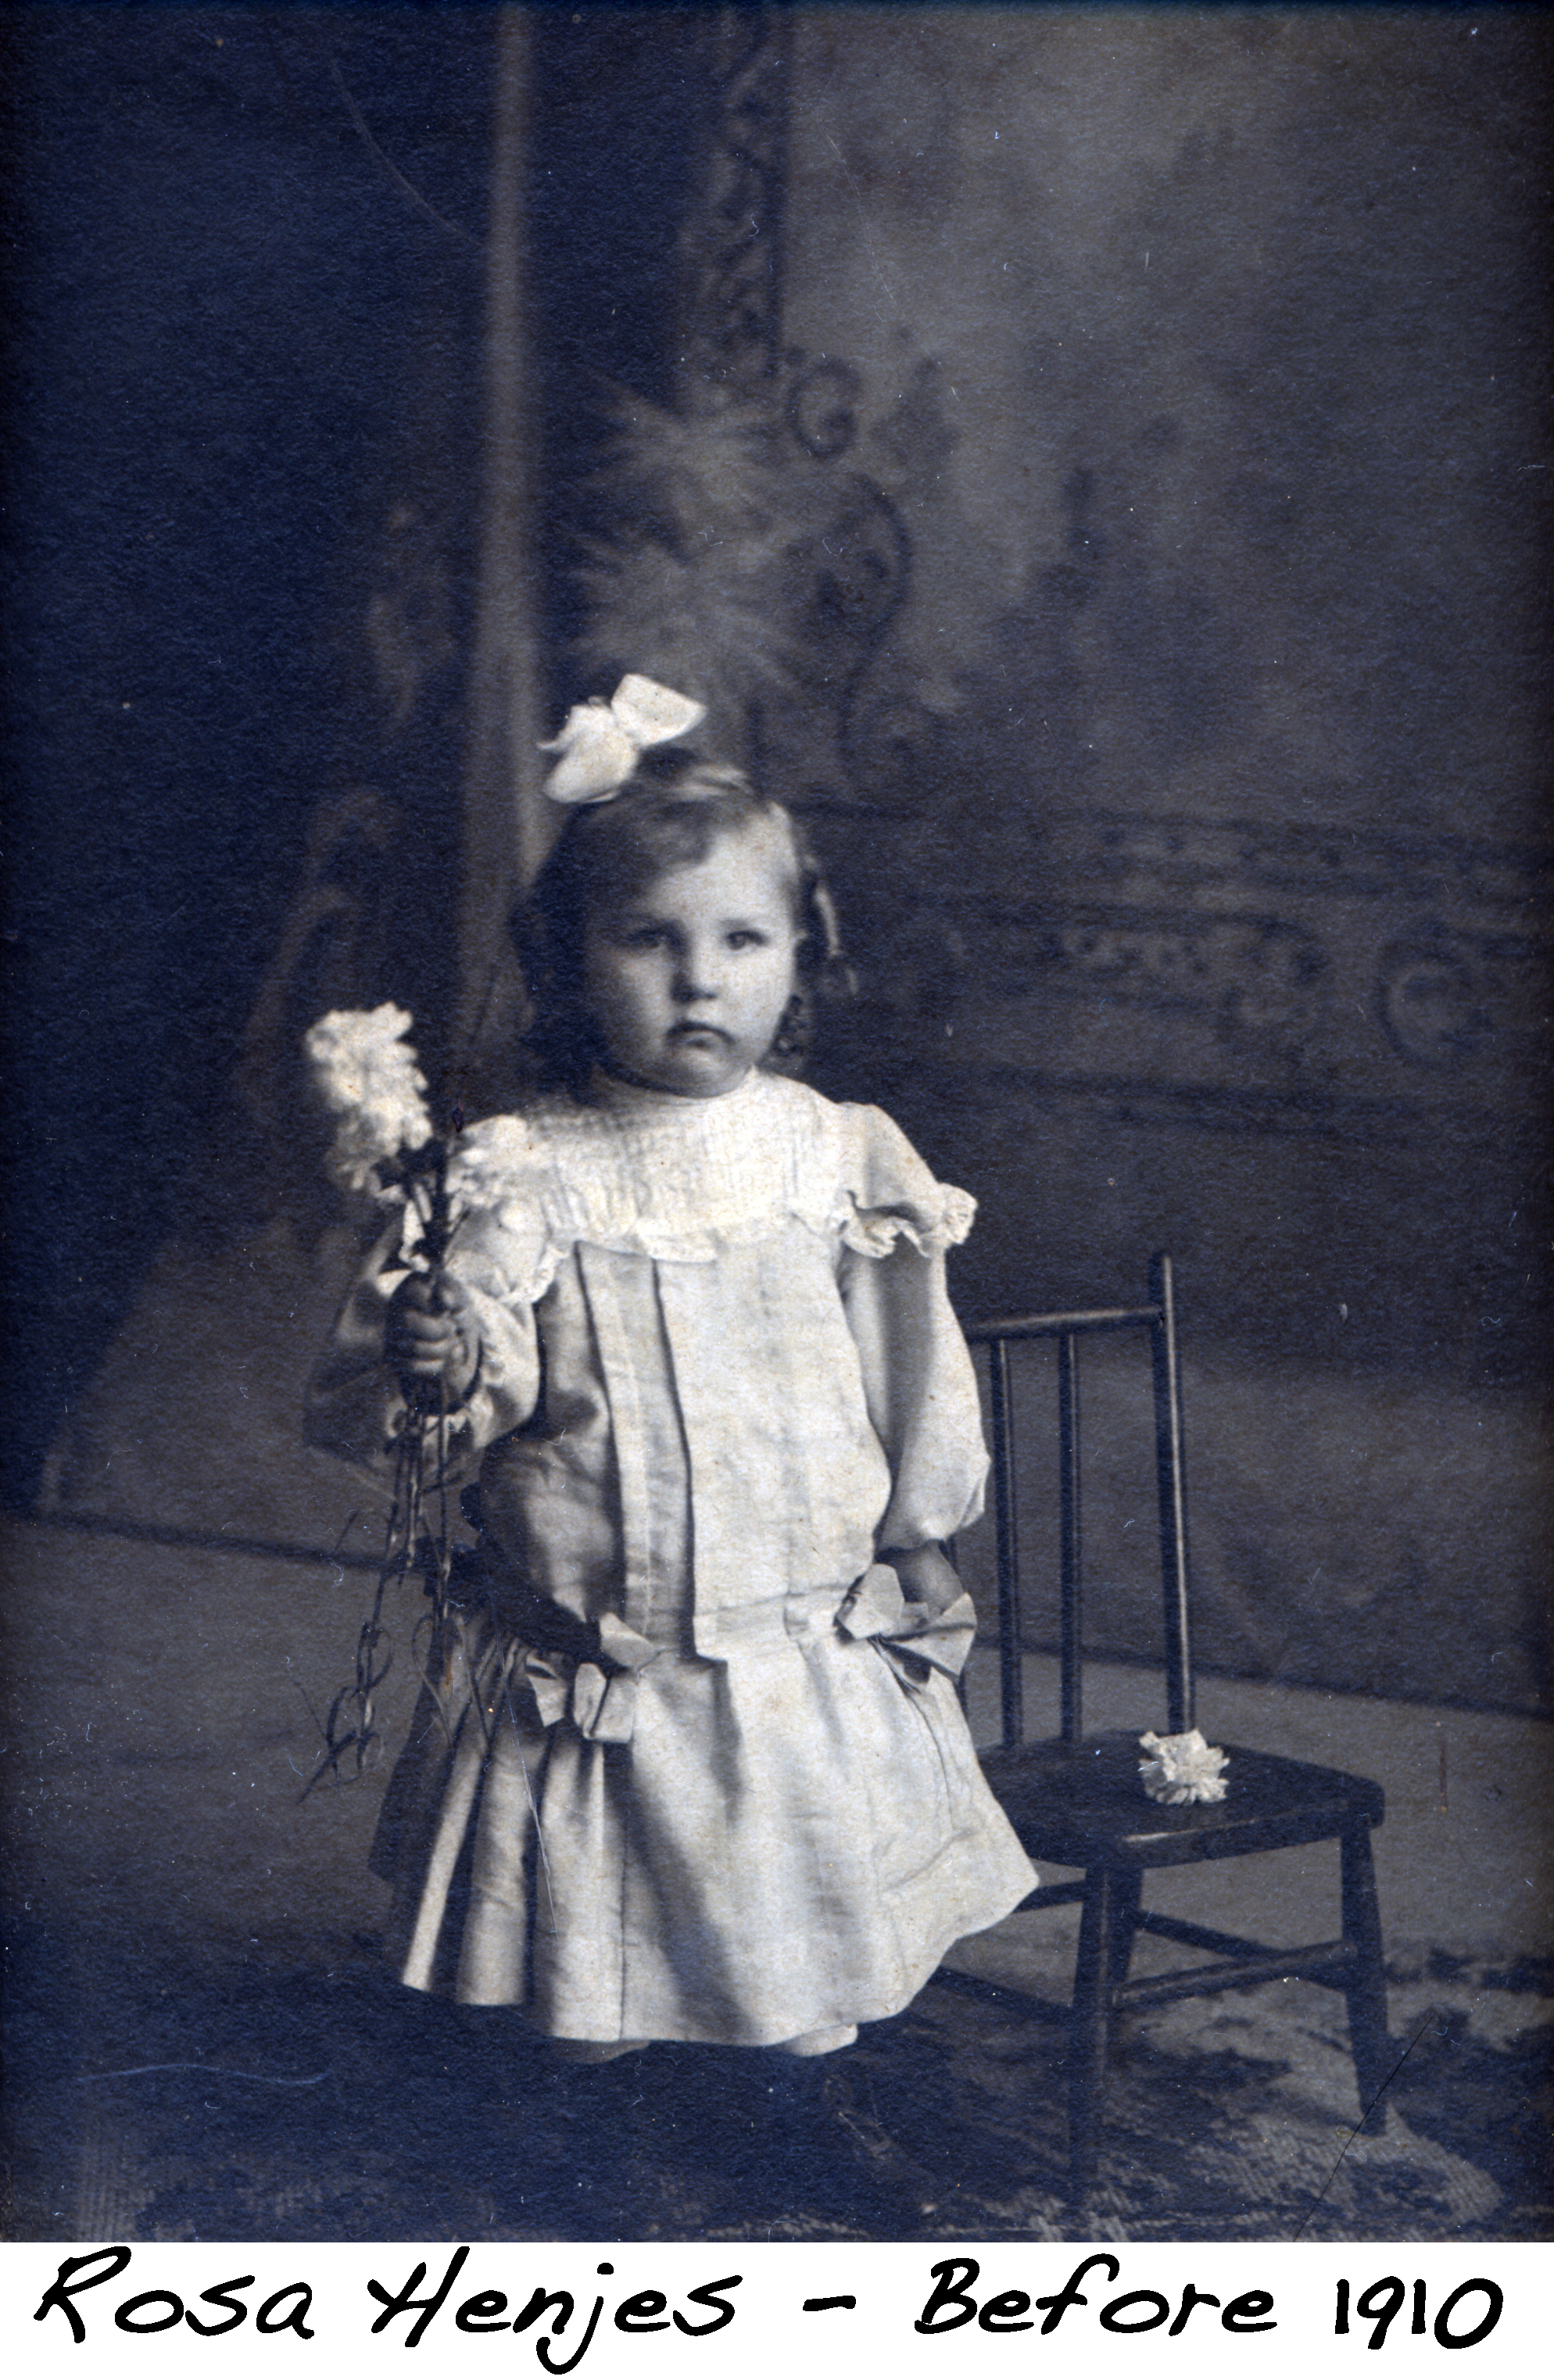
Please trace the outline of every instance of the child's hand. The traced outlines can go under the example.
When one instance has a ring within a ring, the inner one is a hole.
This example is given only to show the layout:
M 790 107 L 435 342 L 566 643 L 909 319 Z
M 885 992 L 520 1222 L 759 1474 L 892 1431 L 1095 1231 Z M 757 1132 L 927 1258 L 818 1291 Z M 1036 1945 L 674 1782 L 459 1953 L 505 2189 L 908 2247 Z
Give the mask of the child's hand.
M 936 1615 L 947 1610 L 965 1591 L 956 1572 L 937 1547 L 931 1544 L 905 1550 L 886 1550 L 878 1558 L 895 1571 L 905 1600 L 921 1605 Z
M 479 1333 L 465 1292 L 448 1273 L 433 1276 L 411 1274 L 403 1281 L 390 1302 L 385 1337 L 385 1360 L 397 1373 L 406 1397 L 411 1404 L 435 1406 L 442 1389 L 452 1405 L 462 1402 L 473 1379 L 480 1354 Z

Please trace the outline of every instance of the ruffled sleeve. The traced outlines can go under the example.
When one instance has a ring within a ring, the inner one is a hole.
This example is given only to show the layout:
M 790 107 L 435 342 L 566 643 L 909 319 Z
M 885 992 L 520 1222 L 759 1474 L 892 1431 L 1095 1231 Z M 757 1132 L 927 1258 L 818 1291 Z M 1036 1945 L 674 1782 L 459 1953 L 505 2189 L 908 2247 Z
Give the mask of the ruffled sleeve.
M 987 1465 L 974 1366 L 946 1292 L 944 1254 L 966 1236 L 976 1208 L 966 1192 L 939 1183 L 892 1122 L 878 1109 L 851 1110 L 853 1145 L 845 1170 L 846 1205 L 839 1219 L 841 1293 L 858 1354 L 870 1420 L 891 1463 L 894 1489 L 878 1536 L 881 1548 L 905 1549 L 951 1537 L 979 1516 Z
M 465 1290 L 480 1339 L 480 1367 L 467 1400 L 449 1419 L 449 1457 L 453 1474 L 467 1472 L 485 1447 L 521 1426 L 534 1411 L 540 1390 L 540 1359 L 533 1307 L 553 1278 L 562 1252 L 547 1222 L 541 1182 L 522 1163 L 501 1164 L 500 1128 L 516 1120 L 498 1119 L 467 1134 L 449 1175 L 458 1219 L 446 1267 Z M 357 1463 L 377 1469 L 390 1457 L 405 1416 L 405 1402 L 382 1358 L 388 1305 L 411 1268 L 406 1246 L 415 1234 L 397 1209 L 358 1270 L 309 1388 L 305 1424 L 310 1441 Z
M 878 1108 L 858 1108 L 843 1111 L 851 1125 L 839 1225 L 843 1245 L 864 1257 L 883 1257 L 904 1240 L 923 1256 L 940 1256 L 966 1238 L 976 1213 L 976 1201 L 963 1189 L 939 1183 L 892 1120 Z

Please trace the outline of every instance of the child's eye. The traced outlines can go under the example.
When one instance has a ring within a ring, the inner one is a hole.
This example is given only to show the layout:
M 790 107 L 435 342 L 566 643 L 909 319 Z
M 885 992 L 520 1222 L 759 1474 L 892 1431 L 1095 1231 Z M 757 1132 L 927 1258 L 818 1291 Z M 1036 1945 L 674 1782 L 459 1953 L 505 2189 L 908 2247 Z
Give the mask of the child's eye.
M 753 947 L 765 947 L 769 937 L 757 929 L 739 929 L 731 930 L 726 938 L 729 947 L 736 950 Z
M 649 926 L 630 930 L 620 938 L 623 947 L 633 950 L 647 950 L 661 947 L 666 940 L 665 929 L 661 927 Z

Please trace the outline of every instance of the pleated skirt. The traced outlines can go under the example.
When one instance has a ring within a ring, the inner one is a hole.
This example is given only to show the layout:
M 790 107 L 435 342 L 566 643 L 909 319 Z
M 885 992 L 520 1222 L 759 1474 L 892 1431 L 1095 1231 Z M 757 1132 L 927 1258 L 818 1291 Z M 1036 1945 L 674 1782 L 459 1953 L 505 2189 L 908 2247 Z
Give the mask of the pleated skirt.
M 409 1741 L 390 1781 L 374 1846 L 373 1867 L 395 1887 L 390 1950 L 406 1983 L 477 2005 L 513 2004 L 546 2034 L 600 2043 L 647 2038 L 759 2046 L 822 2027 L 885 2018 L 909 2004 L 956 1938 L 998 1922 L 1031 1890 L 1035 1874 L 982 1779 L 953 1683 L 872 1640 L 852 1641 L 822 1623 L 713 1662 L 665 1648 L 635 1680 L 635 1725 L 629 1742 L 592 1741 L 568 1714 L 542 1725 L 516 1646 L 490 1628 L 443 1646 L 435 1691 L 424 1691 Z

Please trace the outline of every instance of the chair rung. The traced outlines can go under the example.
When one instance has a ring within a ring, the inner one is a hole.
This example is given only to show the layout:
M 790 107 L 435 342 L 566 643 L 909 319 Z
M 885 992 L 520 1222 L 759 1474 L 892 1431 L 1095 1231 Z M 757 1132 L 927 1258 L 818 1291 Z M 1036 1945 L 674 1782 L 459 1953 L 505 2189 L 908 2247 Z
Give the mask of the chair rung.
M 1224 1933 L 1189 1922 L 1144 1910 L 1135 1920 L 1136 1930 L 1213 1953 L 1223 1958 L 1258 1958 L 1269 1955 L 1269 1947 L 1254 1940 Z
M 1115 1987 L 1111 1996 L 1113 2009 L 1160 2005 L 1180 1998 L 1278 1980 L 1295 1979 L 1327 1983 L 1333 1980 L 1334 1971 L 1349 1971 L 1357 1961 L 1354 1945 L 1341 1941 L 1282 1951 L 1274 1950 L 1139 1980 Z
M 1037 1888 L 1019 1904 L 1014 1913 L 1043 1908 L 1078 1903 L 1084 1900 L 1086 1888 L 1082 1879 L 1068 1883 Z
M 994 1318 L 967 1325 L 964 1334 L 969 1343 L 976 1344 L 1121 1329 L 1160 1321 L 1160 1306 L 1151 1305 L 1143 1306 L 1048 1312 L 1044 1314 Z

